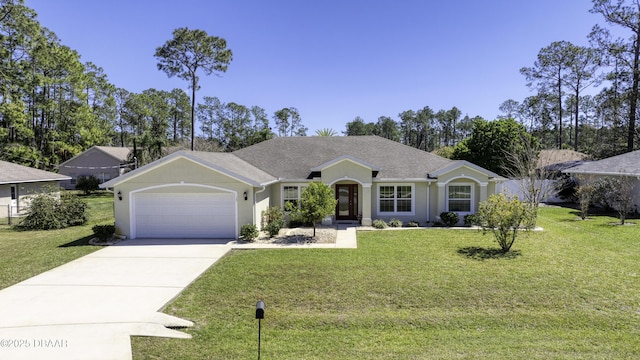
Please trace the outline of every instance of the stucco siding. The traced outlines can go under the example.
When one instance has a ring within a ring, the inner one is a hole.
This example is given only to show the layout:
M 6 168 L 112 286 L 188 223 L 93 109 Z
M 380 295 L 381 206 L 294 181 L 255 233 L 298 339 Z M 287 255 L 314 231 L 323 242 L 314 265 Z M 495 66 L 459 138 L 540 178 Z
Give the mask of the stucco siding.
M 255 208 L 255 213 L 254 218 L 255 222 L 254 224 L 261 230 L 262 228 L 261 219 L 263 211 L 265 211 L 270 207 L 270 203 L 272 196 L 273 189 L 277 187 L 277 185 L 266 186 L 264 191 L 259 191 L 262 189 L 258 188 L 254 189 L 255 193 L 255 201 L 256 199 Z
M 349 160 L 344 160 L 322 170 L 322 181 L 326 184 L 332 184 L 338 181 L 345 180 L 356 180 L 356 182 L 365 183 L 370 183 L 372 180 L 372 170 L 362 165 Z
M 114 187 L 115 215 L 116 219 L 115 224 L 119 234 L 131 236 L 131 219 L 132 197 L 137 193 L 232 193 L 236 195 L 238 214 L 237 213 L 238 229 L 242 224 L 253 223 L 252 186 L 241 182 L 228 176 L 195 163 L 183 158 L 178 158 L 170 163 L 150 170 Z M 244 200 L 243 193 L 247 191 L 247 200 Z M 122 202 L 118 197 L 119 191 L 122 195 Z

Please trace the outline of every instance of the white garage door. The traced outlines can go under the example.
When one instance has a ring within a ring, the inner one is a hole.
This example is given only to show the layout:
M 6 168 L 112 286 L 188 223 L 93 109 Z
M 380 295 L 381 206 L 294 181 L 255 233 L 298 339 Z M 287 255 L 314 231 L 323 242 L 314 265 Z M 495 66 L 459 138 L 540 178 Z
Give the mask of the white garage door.
M 142 193 L 134 195 L 135 238 L 236 238 L 236 213 L 235 194 L 227 193 L 208 194 L 204 193 Z

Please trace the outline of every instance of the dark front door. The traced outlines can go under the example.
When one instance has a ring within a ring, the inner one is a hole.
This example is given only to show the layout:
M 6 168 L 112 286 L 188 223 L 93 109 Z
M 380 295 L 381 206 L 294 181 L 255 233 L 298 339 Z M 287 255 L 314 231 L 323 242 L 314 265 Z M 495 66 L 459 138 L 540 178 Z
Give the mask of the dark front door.
M 336 184 L 336 196 L 337 200 L 336 211 L 336 220 L 357 220 L 358 210 L 358 184 Z

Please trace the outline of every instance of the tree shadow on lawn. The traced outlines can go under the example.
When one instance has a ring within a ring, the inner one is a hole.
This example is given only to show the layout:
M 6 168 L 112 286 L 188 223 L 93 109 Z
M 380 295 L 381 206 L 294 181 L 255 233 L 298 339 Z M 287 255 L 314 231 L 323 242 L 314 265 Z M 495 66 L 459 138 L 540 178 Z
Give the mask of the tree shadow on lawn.
M 501 248 L 487 248 L 471 246 L 458 249 L 457 253 L 459 254 L 475 260 L 500 259 L 514 259 L 522 255 L 520 250 L 511 250 L 507 252 L 503 252 Z
M 60 248 L 72 247 L 79 246 L 94 246 L 89 243 L 89 241 L 96 235 L 89 235 L 91 236 L 86 236 L 68 243 L 57 246 Z

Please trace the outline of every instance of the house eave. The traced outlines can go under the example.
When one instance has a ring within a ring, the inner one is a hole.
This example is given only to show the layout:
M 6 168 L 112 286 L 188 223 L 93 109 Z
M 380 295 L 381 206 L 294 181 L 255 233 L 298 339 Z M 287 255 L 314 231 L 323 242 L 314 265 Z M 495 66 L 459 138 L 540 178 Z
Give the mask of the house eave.
M 37 179 L 31 180 L 18 180 L 0 181 L 0 185 L 12 184 L 27 183 L 36 183 L 41 182 L 60 181 L 69 180 L 72 178 L 70 177 L 64 176 L 66 177 L 56 178 Z
M 569 174 L 584 174 L 591 175 L 612 176 L 636 176 L 634 177 L 640 176 L 640 173 L 631 173 L 619 172 L 597 171 L 577 171 L 570 169 L 566 169 L 568 170 L 563 170 L 562 173 Z

